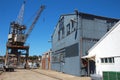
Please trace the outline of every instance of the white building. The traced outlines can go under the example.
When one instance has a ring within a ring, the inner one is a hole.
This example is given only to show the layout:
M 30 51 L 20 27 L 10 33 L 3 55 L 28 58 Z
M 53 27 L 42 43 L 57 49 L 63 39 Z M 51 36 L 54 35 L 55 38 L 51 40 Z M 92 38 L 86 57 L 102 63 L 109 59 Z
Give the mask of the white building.
M 88 50 L 111 28 L 118 20 L 118 19 L 104 17 L 88 14 L 75 11 L 77 12 L 74 14 L 69 14 L 61 15 L 59 20 L 53 33 L 52 38 L 52 54 L 51 69 L 54 70 L 78 76 L 84 75 L 85 73 L 84 67 L 81 60 L 81 57 L 87 55 Z
M 103 72 L 105 71 L 109 71 L 120 72 L 120 20 L 118 23 L 114 25 L 112 29 L 101 38 L 99 42 L 98 42 L 88 51 L 89 53 L 88 55 L 83 57 L 83 58 L 87 58 L 89 59 L 94 58 L 96 67 L 96 74 L 100 75 L 101 77 L 103 76 Z

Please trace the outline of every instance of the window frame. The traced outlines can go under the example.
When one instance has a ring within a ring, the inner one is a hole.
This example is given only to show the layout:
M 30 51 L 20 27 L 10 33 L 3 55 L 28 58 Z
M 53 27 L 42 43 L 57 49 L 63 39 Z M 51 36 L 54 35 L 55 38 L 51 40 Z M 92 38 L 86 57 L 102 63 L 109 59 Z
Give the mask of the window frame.
M 69 23 L 66 25 L 67 29 L 67 37 L 70 33 L 70 23 Z
M 102 63 L 106 63 L 104 64 L 109 63 L 115 63 L 114 58 L 115 57 L 107 57 L 103 58 L 100 58 L 101 62 Z

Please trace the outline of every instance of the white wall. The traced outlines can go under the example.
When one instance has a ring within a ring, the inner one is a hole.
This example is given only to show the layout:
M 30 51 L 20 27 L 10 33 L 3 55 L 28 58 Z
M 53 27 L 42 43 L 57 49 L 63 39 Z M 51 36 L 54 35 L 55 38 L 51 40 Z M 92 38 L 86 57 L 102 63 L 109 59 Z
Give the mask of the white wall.
M 103 71 L 111 71 L 120 72 L 120 57 L 115 57 L 114 59 L 115 63 L 101 63 L 99 56 L 97 59 L 96 57 L 96 73 L 101 75 L 102 76 L 103 75 Z
M 120 23 L 119 21 L 116 25 L 115 23 L 115 27 L 114 25 L 113 27 L 106 35 L 102 37 L 102 39 L 89 50 L 89 55 L 95 55 L 96 57 L 96 70 L 97 74 L 103 75 L 102 74 L 102 72 L 105 71 L 119 71 L 120 73 L 120 43 L 119 45 L 120 41 Z M 107 58 L 109 57 L 114 57 L 114 61 L 116 62 L 112 63 L 101 63 L 101 60 L 99 59 L 103 58 Z

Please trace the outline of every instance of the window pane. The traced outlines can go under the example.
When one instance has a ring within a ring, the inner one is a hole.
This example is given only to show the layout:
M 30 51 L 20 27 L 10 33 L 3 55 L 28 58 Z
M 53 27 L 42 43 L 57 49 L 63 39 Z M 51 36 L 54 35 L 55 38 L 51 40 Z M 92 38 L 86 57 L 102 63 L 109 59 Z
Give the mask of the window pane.
M 113 56 L 112 61 L 114 64 L 114 58 Z
M 67 35 L 71 34 L 70 33 L 70 24 L 71 23 L 67 24 Z
M 107 58 L 105 58 L 105 63 L 108 63 Z
M 101 63 L 104 63 L 104 59 L 102 57 L 101 59 Z
M 110 64 L 111 62 L 112 64 L 112 58 L 108 58 Z
M 58 40 L 60 40 L 60 30 L 58 33 Z

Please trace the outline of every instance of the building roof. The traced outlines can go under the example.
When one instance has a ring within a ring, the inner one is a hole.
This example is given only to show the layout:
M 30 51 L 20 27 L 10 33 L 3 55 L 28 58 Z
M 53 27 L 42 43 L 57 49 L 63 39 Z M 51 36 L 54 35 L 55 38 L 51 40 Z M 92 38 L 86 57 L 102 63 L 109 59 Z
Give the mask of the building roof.
M 107 20 L 108 24 L 110 22 L 118 22 L 120 19 L 107 17 L 95 15 L 94 14 L 90 14 L 81 12 L 78 12 L 79 15 L 83 17 L 82 18 L 90 19 L 94 19 L 95 18 L 100 19 Z M 60 18 L 63 16 L 75 15 L 75 13 L 71 14 L 62 14 L 59 18 L 58 22 L 59 22 Z M 53 37 L 53 35 L 56 29 L 57 28 L 55 27 L 54 31 L 51 37 Z M 56 27 L 57 26 L 59 24 L 57 23 Z
M 86 13 L 82 12 L 78 12 L 78 14 L 84 18 L 89 19 L 99 18 L 98 19 L 108 20 L 108 22 L 111 21 L 113 22 L 114 21 L 118 22 L 120 19 L 107 17 L 105 16 L 101 16 L 93 14 Z M 75 13 L 73 14 L 64 14 L 59 17 L 64 16 L 75 15 Z

